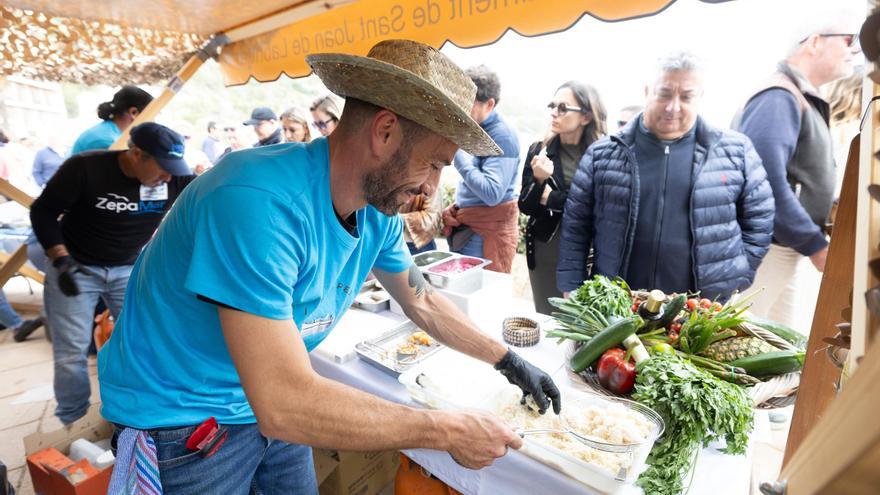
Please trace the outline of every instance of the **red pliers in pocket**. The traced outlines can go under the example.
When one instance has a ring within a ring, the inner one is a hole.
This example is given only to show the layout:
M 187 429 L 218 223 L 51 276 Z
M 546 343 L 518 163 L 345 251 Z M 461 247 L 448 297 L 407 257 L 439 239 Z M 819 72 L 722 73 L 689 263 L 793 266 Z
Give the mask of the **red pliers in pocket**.
M 228 435 L 228 427 L 219 425 L 214 417 L 211 417 L 199 425 L 186 442 L 186 448 L 190 450 L 198 452 L 201 457 L 206 458 L 214 455 L 225 441 Z

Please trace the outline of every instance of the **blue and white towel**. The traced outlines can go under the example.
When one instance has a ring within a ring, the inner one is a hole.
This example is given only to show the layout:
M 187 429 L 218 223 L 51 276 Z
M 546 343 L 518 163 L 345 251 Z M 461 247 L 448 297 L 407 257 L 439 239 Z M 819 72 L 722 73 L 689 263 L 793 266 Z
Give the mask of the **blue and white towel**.
M 159 495 L 163 494 L 159 472 L 156 447 L 153 439 L 146 431 L 129 428 L 124 428 L 117 438 L 117 456 L 108 491 L 108 495 Z

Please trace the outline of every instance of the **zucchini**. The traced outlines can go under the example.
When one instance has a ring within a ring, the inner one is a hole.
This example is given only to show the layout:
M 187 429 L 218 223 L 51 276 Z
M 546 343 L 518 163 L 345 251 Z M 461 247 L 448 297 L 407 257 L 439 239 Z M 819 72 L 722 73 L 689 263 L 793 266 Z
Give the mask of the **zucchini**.
M 748 322 L 772 333 L 794 345 L 805 350 L 807 343 L 807 336 L 780 323 L 753 315 L 749 315 Z
M 634 317 L 620 319 L 612 323 L 579 348 L 570 359 L 570 365 L 573 371 L 579 373 L 583 371 L 594 362 L 607 350 L 619 344 L 629 336 L 634 334 L 636 330 L 636 323 Z
M 665 328 L 672 324 L 675 319 L 684 308 L 686 304 L 687 297 L 683 294 L 680 294 L 663 305 L 663 315 L 655 328 Z
M 743 358 L 727 363 L 727 365 L 744 369 L 748 375 L 758 377 L 763 377 L 782 374 L 801 370 L 803 366 L 805 355 L 805 351 L 774 351 L 767 353 Z

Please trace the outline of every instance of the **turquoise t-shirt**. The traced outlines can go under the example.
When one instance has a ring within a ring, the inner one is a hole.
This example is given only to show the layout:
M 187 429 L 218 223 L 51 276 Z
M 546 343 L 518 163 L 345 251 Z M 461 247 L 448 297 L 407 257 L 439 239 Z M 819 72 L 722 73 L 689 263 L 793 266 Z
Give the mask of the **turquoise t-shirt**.
M 76 140 L 71 150 L 71 155 L 90 150 L 102 150 L 109 149 L 110 147 L 122 133 L 115 123 L 111 121 L 102 121 L 82 133 Z
M 399 216 L 387 217 L 370 205 L 356 212 L 358 237 L 352 236 L 338 220 L 330 198 L 328 142 L 323 137 L 308 144 L 292 143 L 244 150 L 227 155 L 214 168 L 189 185 L 175 203 L 157 233 L 136 261 L 127 289 L 124 306 L 112 337 L 99 352 L 98 367 L 104 416 L 107 420 L 141 429 L 197 424 L 212 416 L 222 423 L 250 423 L 255 421 L 224 340 L 216 305 L 199 299 L 197 295 L 270 319 L 293 320 L 310 352 L 328 335 L 373 267 L 395 274 L 406 270 L 413 264 L 402 237 L 402 221 Z

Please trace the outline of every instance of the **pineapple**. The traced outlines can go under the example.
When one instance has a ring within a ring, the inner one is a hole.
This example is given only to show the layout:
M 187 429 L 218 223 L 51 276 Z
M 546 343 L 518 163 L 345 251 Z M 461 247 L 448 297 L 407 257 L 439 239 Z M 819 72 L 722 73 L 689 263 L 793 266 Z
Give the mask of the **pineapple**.
M 755 337 L 747 336 L 749 337 L 735 337 L 715 342 L 709 345 L 701 354 L 706 357 L 721 362 L 728 362 L 747 357 L 763 354 L 774 351 L 775 348 L 762 339 Z

